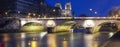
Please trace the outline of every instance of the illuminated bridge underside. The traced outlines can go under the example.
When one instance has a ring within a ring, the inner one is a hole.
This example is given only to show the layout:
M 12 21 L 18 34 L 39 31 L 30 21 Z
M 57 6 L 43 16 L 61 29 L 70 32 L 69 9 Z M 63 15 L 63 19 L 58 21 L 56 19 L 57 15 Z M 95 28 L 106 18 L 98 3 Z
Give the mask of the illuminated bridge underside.
M 84 26 L 85 27 L 93 27 L 92 31 L 94 28 L 95 27 L 101 24 L 102 23 L 106 22 L 117 23 L 119 24 L 120 22 L 119 20 L 120 18 L 106 17 L 73 17 L 75 18 L 71 17 L 56 17 L 54 18 L 20 18 L 21 22 L 22 25 L 21 26 L 25 24 L 29 22 L 35 22 L 40 23 L 46 28 L 47 27 L 46 24 L 48 20 L 52 20 L 55 21 L 56 26 L 60 26 L 59 25 L 68 21 L 74 21 Z
M 57 26 L 58 25 L 59 25 L 67 21 L 74 21 L 83 25 L 84 25 L 85 21 L 88 20 L 92 20 L 94 22 L 94 26 L 96 26 L 104 22 L 118 22 L 119 24 L 119 20 L 120 18 L 106 17 L 73 17 L 75 18 L 71 17 L 57 17 L 53 18 L 20 18 L 21 22 L 21 24 L 24 24 L 23 25 L 28 22 L 37 22 L 41 23 L 45 26 L 48 20 L 54 20 Z M 22 22 L 23 22 L 24 23 L 22 23 Z M 88 21 L 88 23 L 89 23 L 89 22 Z

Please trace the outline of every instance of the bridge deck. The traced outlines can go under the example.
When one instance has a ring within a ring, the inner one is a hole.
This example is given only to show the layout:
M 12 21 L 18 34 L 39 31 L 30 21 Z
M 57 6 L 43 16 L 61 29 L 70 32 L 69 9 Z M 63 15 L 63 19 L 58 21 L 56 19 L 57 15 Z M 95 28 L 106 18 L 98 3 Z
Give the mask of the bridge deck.
M 26 19 L 37 19 L 50 20 L 64 20 L 68 19 L 79 20 L 120 20 L 120 17 L 58 17 L 46 18 L 26 18 L 14 17 L 3 17 L 6 18 L 12 18 L 23 19 L 21 20 Z

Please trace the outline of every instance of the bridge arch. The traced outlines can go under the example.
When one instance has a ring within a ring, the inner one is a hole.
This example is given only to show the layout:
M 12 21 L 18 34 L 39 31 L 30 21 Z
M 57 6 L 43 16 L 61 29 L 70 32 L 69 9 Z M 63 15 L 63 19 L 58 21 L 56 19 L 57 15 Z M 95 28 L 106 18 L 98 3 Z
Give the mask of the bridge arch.
M 98 25 L 95 27 L 94 28 L 93 33 L 99 33 L 102 32 L 100 33 L 111 32 L 117 32 L 120 28 L 119 26 L 120 24 L 119 22 L 102 22 L 102 23 Z
M 70 28 L 74 28 L 72 27 L 78 22 L 72 21 L 67 21 L 55 27 L 53 32 L 68 32 L 72 29 Z
M 21 31 L 29 31 L 32 32 L 30 31 L 35 32 L 40 32 L 45 31 L 45 30 L 44 26 L 40 23 L 34 22 L 29 22 L 25 24 L 21 27 Z

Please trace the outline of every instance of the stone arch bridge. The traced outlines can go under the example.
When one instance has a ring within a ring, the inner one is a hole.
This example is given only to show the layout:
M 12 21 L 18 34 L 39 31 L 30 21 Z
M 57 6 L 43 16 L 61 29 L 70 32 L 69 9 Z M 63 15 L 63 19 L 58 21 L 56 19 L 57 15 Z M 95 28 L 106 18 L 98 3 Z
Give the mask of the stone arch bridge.
M 47 27 L 46 24 L 48 20 L 53 20 L 56 25 L 56 26 L 63 23 L 67 21 L 74 21 L 81 24 L 81 25 L 86 26 L 94 27 L 102 23 L 107 22 L 113 22 L 114 23 L 115 22 L 120 23 L 119 19 L 120 21 L 120 18 L 106 17 L 56 17 L 52 18 L 13 18 L 16 19 L 14 22 L 13 21 L 11 26 L 15 28 L 17 27 L 20 28 L 25 24 L 29 22 L 34 22 L 41 23 L 41 24 L 45 26 L 43 27 Z M 7 18 L 8 18 L 8 17 L 7 16 Z M 9 16 L 9 18 L 10 18 L 10 17 Z M 16 21 L 16 22 L 15 23 L 15 21 Z M 8 25 L 8 27 L 9 27 L 9 26 Z
M 46 24 L 48 20 L 53 20 L 55 22 L 56 26 L 63 23 L 67 21 L 74 21 L 81 24 L 82 25 L 88 24 L 88 26 L 92 26 L 93 25 L 93 27 L 96 26 L 102 23 L 104 23 L 104 22 L 111 22 L 114 23 L 115 21 L 116 23 L 120 23 L 119 19 L 120 20 L 120 18 L 112 18 L 112 17 L 75 17 L 73 18 L 73 17 L 55 17 L 55 18 L 20 18 L 21 21 L 21 26 L 29 22 L 37 22 L 37 23 L 40 23 L 43 24 L 46 27 Z M 91 23 L 91 22 L 93 22 Z M 94 25 L 93 25 L 94 24 Z

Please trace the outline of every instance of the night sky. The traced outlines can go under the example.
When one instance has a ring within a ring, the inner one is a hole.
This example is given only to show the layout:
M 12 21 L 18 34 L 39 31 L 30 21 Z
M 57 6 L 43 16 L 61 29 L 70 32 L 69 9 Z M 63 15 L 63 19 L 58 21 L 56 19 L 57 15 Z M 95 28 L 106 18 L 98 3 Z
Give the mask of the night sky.
M 81 14 L 86 14 L 88 16 L 92 15 L 97 16 L 107 16 L 109 9 L 110 11 L 113 7 L 117 7 L 120 6 L 120 0 L 69 0 L 72 4 L 72 11 L 74 11 L 77 16 Z M 49 6 L 55 6 L 53 5 L 57 2 L 61 2 L 62 4 L 63 10 L 64 8 L 64 6 L 66 2 L 66 0 L 46 0 L 47 4 L 51 5 Z M 92 11 L 88 10 L 90 9 L 94 9 Z M 97 14 L 93 14 L 96 12 L 97 12 Z

